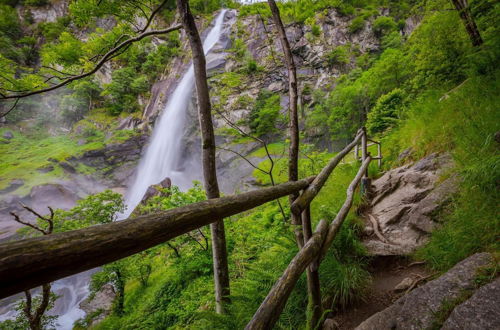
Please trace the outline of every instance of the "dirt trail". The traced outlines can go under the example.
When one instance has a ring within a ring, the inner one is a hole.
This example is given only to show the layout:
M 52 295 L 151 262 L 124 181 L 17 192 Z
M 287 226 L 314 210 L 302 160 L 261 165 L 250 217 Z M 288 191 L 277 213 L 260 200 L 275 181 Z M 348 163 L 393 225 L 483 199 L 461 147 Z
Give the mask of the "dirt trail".
M 409 258 L 396 256 L 381 256 L 373 258 L 368 268 L 372 275 L 372 282 L 366 294 L 365 298 L 342 310 L 330 313 L 324 325 L 323 329 L 333 329 L 348 330 L 353 329 L 370 316 L 386 308 L 405 293 L 408 288 L 395 292 L 395 288 L 404 280 L 408 278 L 413 281 L 407 281 L 410 285 L 417 280 L 429 276 L 429 272 L 426 270 L 424 265 L 412 262 Z M 419 281 L 418 285 L 425 283 L 424 281 Z

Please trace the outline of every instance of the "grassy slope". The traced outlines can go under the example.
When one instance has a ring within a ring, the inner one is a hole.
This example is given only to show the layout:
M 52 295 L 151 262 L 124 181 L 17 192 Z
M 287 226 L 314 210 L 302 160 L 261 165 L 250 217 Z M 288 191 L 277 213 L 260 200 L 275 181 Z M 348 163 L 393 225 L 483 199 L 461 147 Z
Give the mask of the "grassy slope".
M 396 157 L 399 152 L 410 147 L 414 150 L 416 159 L 433 152 L 450 152 L 455 162 L 455 167 L 449 175 L 458 175 L 461 179 L 458 191 L 449 207 L 441 213 L 440 217 L 444 225 L 433 233 L 430 243 L 417 253 L 418 257 L 428 261 L 435 269 L 445 271 L 470 254 L 481 251 L 499 252 L 500 219 L 497 210 L 499 198 L 498 183 L 500 179 L 500 159 L 498 155 L 499 144 L 495 141 L 494 136 L 500 129 L 498 110 L 499 98 L 498 94 L 500 71 L 494 74 L 472 77 L 457 90 L 449 94 L 449 98 L 439 101 L 444 92 L 435 90 L 425 95 L 411 106 L 406 120 L 396 129 L 388 134 L 383 143 L 390 148 L 388 164 L 397 164 Z
M 33 186 L 54 181 L 58 179 L 64 179 L 66 175 L 61 167 L 56 164 L 71 157 L 76 157 L 87 151 L 102 148 L 107 144 L 123 142 L 138 133 L 132 130 L 114 130 L 119 120 L 115 117 L 110 115 L 101 109 L 95 109 L 83 120 L 76 123 L 71 133 L 54 136 L 48 135 L 45 131 L 34 128 L 26 128 L 21 131 L 15 127 L 6 127 L 0 128 L 0 153 L 2 160 L 0 164 L 0 190 L 8 187 L 10 182 L 15 179 L 22 179 L 26 183 L 12 193 L 20 195 L 28 193 Z M 89 174 L 95 170 L 80 163 L 77 169 L 80 173 Z M 50 165 L 54 166 L 54 170 L 46 173 L 42 173 L 36 170 Z M 1 137 L 6 131 L 10 131 L 15 135 L 13 139 L 8 140 Z M 114 132 L 108 137 L 105 132 Z M 83 140 L 84 144 L 79 144 L 78 140 Z

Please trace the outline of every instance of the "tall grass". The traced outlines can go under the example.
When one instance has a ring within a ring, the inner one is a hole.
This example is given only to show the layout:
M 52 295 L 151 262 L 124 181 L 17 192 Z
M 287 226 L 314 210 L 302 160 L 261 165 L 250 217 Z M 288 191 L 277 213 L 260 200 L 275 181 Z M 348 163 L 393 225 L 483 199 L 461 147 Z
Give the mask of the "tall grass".
M 500 131 L 499 98 L 498 93 L 500 72 L 488 75 L 474 76 L 452 92 L 432 91 L 424 94 L 411 108 L 405 121 L 385 138 L 384 144 L 391 146 L 389 164 L 397 164 L 397 154 L 408 147 L 415 151 L 413 158 L 417 159 L 433 152 L 448 152 L 452 155 L 455 166 L 450 174 L 459 176 L 458 189 L 449 207 L 441 213 L 442 226 L 432 234 L 429 244 L 417 252 L 416 256 L 428 261 L 433 268 L 443 271 L 448 269 L 456 263 L 471 254 L 481 251 L 499 251 L 500 219 L 498 212 L 499 198 L 500 169 L 499 144 L 495 139 L 495 134 Z

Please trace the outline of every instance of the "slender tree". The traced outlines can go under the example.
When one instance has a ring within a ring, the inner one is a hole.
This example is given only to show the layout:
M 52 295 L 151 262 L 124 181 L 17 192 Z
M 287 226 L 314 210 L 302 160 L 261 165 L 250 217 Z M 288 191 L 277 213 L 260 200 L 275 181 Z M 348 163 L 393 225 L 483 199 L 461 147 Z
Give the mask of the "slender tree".
M 187 0 L 177 0 L 177 5 L 183 28 L 187 34 L 192 52 L 199 117 L 202 139 L 202 158 L 204 182 L 207 198 L 219 198 L 220 194 L 217 180 L 215 154 L 216 147 L 211 114 L 211 106 L 208 87 L 206 69 L 206 62 L 202 44 L 196 25 Z M 229 302 L 229 279 L 225 233 L 223 219 L 211 224 L 212 242 L 214 274 L 216 305 L 216 310 L 219 314 L 224 312 L 224 305 Z
M 274 0 L 268 0 L 269 7 L 270 7 L 274 23 L 275 24 L 283 51 L 288 72 L 289 82 L 289 133 L 290 139 L 288 173 L 289 177 L 289 181 L 298 181 L 298 166 L 299 144 L 298 112 L 297 108 L 298 104 L 297 80 L 296 69 L 290 46 L 280 15 L 279 10 Z M 295 232 L 298 246 L 303 246 L 303 237 L 302 232 L 299 228 Z M 300 217 L 292 215 L 292 224 L 298 226 L 302 223 Z M 290 195 L 290 204 L 294 201 L 297 195 Z
M 480 46 L 483 42 L 482 38 L 476 24 L 474 20 L 468 4 L 467 0 L 450 0 L 453 4 L 458 12 L 460 17 L 464 24 L 467 32 L 471 41 L 473 46 Z
M 283 51 L 288 72 L 289 82 L 289 133 L 290 137 L 289 158 L 289 181 L 294 181 L 298 180 L 299 131 L 298 122 L 298 92 L 296 68 L 290 46 L 283 23 L 280 16 L 279 10 L 274 0 L 268 0 L 272 15 L 280 40 Z M 308 319 L 308 328 L 313 329 L 317 327 L 321 317 L 322 312 L 321 303 L 319 275 L 317 267 L 312 265 L 307 270 L 308 298 L 308 308 L 310 317 Z M 312 235 L 311 225 L 310 221 L 309 208 L 306 208 L 301 216 L 292 212 L 292 224 L 296 226 L 295 233 L 297 243 L 300 249 Z M 290 195 L 290 203 L 291 205 L 298 195 Z

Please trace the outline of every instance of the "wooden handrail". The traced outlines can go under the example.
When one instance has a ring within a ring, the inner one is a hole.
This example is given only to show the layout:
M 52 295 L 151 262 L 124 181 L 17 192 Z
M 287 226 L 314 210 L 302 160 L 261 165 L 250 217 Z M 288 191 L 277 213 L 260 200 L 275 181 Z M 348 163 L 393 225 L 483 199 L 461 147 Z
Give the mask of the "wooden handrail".
M 123 258 L 147 249 L 195 229 L 209 224 L 215 221 L 250 209 L 276 199 L 305 189 L 314 178 L 309 178 L 298 181 L 285 183 L 236 195 L 213 199 L 200 202 L 162 212 L 97 226 L 39 237 L 0 244 L 0 298 L 4 298 L 16 293 Z
M 338 231 L 345 219 L 352 205 L 354 192 L 369 165 L 371 158 L 367 156 L 347 190 L 347 198 L 337 215 L 325 231 L 326 222 L 320 221 L 315 233 L 311 238 L 297 254 L 292 260 L 283 274 L 270 291 L 251 320 L 246 327 L 246 329 L 271 329 L 277 321 L 293 288 L 301 275 L 308 265 L 318 258 L 322 259 L 330 247 Z
M 328 178 L 332 172 L 336 167 L 341 160 L 351 151 L 353 147 L 357 145 L 363 136 L 362 132 L 357 134 L 354 140 L 341 151 L 333 158 L 329 162 L 321 171 L 314 180 L 302 194 L 295 200 L 291 206 L 291 212 L 298 214 L 306 208 L 317 195 L 326 182 Z
M 328 250 L 345 219 L 352 205 L 355 190 L 362 178 L 368 167 L 371 160 L 371 158 L 369 155 L 362 164 L 353 180 L 350 184 L 347 190 L 347 194 L 346 199 L 344 203 L 334 219 L 331 223 L 329 227 L 328 233 L 323 246 L 322 251 L 320 258 L 321 260 L 325 255 Z

